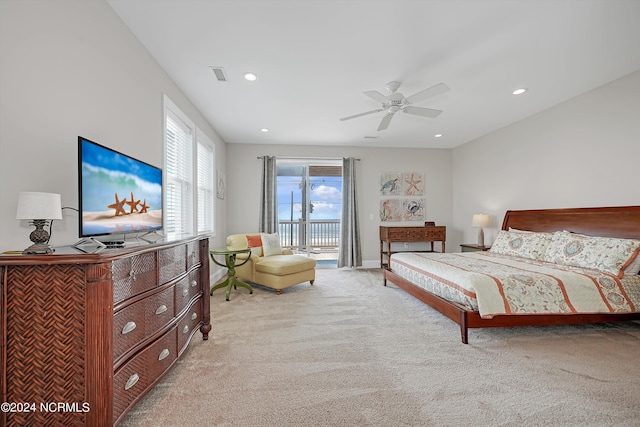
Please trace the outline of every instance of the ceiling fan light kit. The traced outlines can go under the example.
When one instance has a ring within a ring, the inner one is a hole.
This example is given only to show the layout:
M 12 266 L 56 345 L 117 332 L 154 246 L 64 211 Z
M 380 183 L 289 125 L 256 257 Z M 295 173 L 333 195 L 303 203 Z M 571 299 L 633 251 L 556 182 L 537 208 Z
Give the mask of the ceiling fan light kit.
M 386 112 L 381 121 L 378 127 L 378 131 L 385 130 L 389 125 L 394 114 L 400 111 L 408 114 L 431 118 L 437 117 L 443 111 L 423 107 L 419 107 L 411 105 L 412 104 L 443 93 L 449 90 L 448 86 L 443 83 L 441 83 L 416 93 L 406 98 L 402 93 L 397 92 L 401 84 L 400 82 L 394 81 L 387 83 L 386 88 L 390 95 L 385 96 L 377 90 L 363 92 L 365 95 L 382 104 L 382 108 L 341 118 L 340 120 L 343 121 L 367 115 L 385 111 Z

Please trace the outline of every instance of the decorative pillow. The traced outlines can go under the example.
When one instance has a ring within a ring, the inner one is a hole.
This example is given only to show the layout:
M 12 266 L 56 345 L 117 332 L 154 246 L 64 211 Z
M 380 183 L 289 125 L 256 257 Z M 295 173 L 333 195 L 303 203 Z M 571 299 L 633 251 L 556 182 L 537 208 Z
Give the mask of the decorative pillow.
M 543 233 L 501 230 L 491 247 L 490 252 L 503 255 L 516 256 L 529 259 L 540 260 L 544 259 L 545 254 L 553 236 L 549 233 Z
M 640 274 L 640 252 L 636 251 L 637 255 L 636 253 L 635 259 L 632 260 L 624 270 L 624 275 L 627 276 L 634 276 Z
M 587 236 L 566 232 L 558 232 L 553 234 L 553 239 L 545 255 L 545 261 L 564 265 L 595 269 L 621 277 L 625 274 L 625 268 L 630 266 L 640 250 L 640 240 L 598 237 Z
M 262 256 L 262 250 L 263 252 L 261 236 L 260 234 L 254 234 L 252 235 L 246 235 L 247 243 L 247 247 L 251 249 L 251 252 L 253 256 Z
M 281 255 L 282 253 L 282 248 L 280 242 L 280 238 L 278 233 L 269 234 L 261 233 L 261 237 L 264 257 L 268 257 L 266 256 Z

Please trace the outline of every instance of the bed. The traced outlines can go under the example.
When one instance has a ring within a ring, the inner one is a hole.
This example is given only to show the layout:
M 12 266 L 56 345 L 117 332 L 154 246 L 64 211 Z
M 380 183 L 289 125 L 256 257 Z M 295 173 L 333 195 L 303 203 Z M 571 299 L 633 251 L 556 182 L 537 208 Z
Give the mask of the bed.
M 566 209 L 516 210 L 507 211 L 493 247 L 488 252 L 438 253 L 396 253 L 391 256 L 388 269 L 384 270 L 384 285 L 390 282 L 417 298 L 460 325 L 462 343 L 468 344 L 468 328 L 475 328 L 593 323 L 640 320 L 640 273 L 635 270 L 640 264 L 640 206 Z

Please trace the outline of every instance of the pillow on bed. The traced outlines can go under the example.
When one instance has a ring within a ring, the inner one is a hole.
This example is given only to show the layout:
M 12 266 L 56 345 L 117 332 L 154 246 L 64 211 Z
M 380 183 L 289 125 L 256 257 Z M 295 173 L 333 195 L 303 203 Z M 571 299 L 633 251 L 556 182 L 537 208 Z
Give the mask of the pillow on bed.
M 637 255 L 636 255 L 634 260 L 628 264 L 628 265 L 624 270 L 624 276 L 634 276 L 640 274 L 640 254 L 637 250 Z
M 490 252 L 503 255 L 516 256 L 529 259 L 539 260 L 543 260 L 547 249 L 551 241 L 552 234 L 548 233 L 544 233 L 516 231 L 509 231 L 501 230 L 491 247 Z
M 621 277 L 625 274 L 625 269 L 631 265 L 637 257 L 640 250 L 640 240 L 585 236 L 568 232 L 558 232 L 553 234 L 553 239 L 545 255 L 545 261 L 564 265 L 595 269 Z

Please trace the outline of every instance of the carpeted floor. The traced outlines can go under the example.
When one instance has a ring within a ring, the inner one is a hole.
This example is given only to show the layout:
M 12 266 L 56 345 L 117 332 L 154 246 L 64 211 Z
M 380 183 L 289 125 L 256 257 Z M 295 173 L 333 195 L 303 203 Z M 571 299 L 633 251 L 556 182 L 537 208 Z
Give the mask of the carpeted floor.
M 126 417 L 122 426 L 502 426 L 640 426 L 640 324 L 634 323 L 470 330 L 470 345 L 461 344 L 458 326 L 393 285 L 383 288 L 381 270 L 318 269 L 315 285 L 304 283 L 278 294 L 257 286 L 251 296 L 245 289 L 232 290 L 231 301 L 225 302 L 224 292 L 214 293 L 211 303 L 213 329 L 207 342 L 197 333 L 183 357 L 166 376 Z

